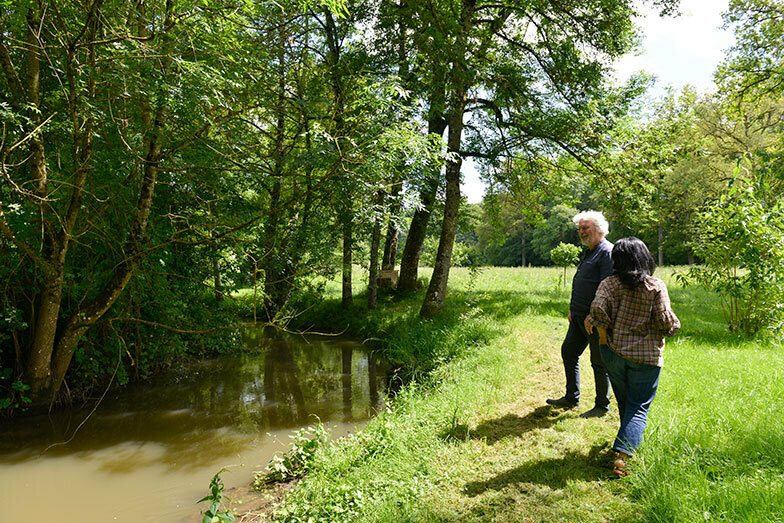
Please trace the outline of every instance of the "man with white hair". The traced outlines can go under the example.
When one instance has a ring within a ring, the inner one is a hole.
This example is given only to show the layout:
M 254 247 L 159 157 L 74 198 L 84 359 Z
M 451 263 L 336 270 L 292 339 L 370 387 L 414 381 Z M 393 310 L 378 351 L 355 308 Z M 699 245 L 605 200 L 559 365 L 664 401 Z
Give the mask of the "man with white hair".
M 595 377 L 596 391 L 595 405 L 592 409 L 580 414 L 582 418 L 601 417 L 609 411 L 609 378 L 600 355 L 598 335 L 595 329 L 589 335 L 584 323 L 600 282 L 613 273 L 612 250 L 613 244 L 605 239 L 609 231 L 608 222 L 600 211 L 583 211 L 573 217 L 573 221 L 578 227 L 578 233 L 581 241 L 588 249 L 579 264 L 573 280 L 570 307 L 568 315 L 569 327 L 561 349 L 566 377 L 566 392 L 563 397 L 556 399 L 547 399 L 547 404 L 564 408 L 573 408 L 579 405 L 580 397 L 580 380 L 579 357 L 590 344 L 590 358 Z

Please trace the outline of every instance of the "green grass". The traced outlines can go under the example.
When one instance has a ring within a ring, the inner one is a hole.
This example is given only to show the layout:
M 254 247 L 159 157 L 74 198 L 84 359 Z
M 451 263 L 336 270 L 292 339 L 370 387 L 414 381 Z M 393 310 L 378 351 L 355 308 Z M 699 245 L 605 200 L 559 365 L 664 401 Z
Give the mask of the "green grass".
M 560 394 L 564 386 L 559 347 L 565 332 L 568 291 L 558 287 L 559 269 L 492 269 L 474 275 L 464 269 L 453 269 L 445 310 L 437 320 L 423 321 L 417 317 L 422 293 L 399 299 L 383 295 L 377 311 L 367 311 L 360 296 L 352 309 L 342 310 L 337 302 L 338 287 L 330 288 L 335 298 L 310 310 L 299 322 L 318 327 L 348 328 L 353 334 L 374 339 L 391 358 L 412 368 L 417 379 L 397 396 L 391 406 L 358 434 L 337 441 L 317 456 L 314 471 L 291 492 L 275 517 L 293 521 L 587 521 L 784 521 L 784 418 L 779 410 L 784 403 L 784 349 L 774 341 L 750 341 L 727 332 L 717 297 L 700 289 L 681 288 L 666 270 L 661 271 L 684 328 L 667 346 L 659 393 L 652 408 L 645 440 L 626 479 L 612 481 L 609 472 L 609 446 L 617 429 L 617 414 L 589 421 L 580 419 L 575 411 L 555 411 L 543 406 L 546 397 Z M 584 405 L 593 398 L 592 374 L 585 353 L 582 359 Z

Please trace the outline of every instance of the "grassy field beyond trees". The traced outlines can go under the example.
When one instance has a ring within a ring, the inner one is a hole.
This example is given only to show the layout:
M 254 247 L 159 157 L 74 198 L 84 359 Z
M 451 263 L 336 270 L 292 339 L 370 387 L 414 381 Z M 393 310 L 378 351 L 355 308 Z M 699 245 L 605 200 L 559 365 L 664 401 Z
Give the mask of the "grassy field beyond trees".
M 294 521 L 566 521 L 781 521 L 784 517 L 784 421 L 778 410 L 784 399 L 784 351 L 776 340 L 751 340 L 728 333 L 717 296 L 700 289 L 679 287 L 668 268 L 656 274 L 668 282 L 674 309 L 684 325 L 678 335 L 668 342 L 659 392 L 651 411 L 646 437 L 628 478 L 612 481 L 609 472 L 610 443 L 617 429 L 617 407 L 605 418 L 583 421 L 577 414 L 593 404 L 593 381 L 586 353 L 582 358 L 584 402 L 578 410 L 562 412 L 545 406 L 544 400 L 563 391 L 560 343 L 565 332 L 568 291 L 558 286 L 559 269 L 455 269 L 444 314 L 435 320 L 419 320 L 417 295 L 398 300 L 382 295 L 378 309 L 370 312 L 360 305 L 341 311 L 337 286 L 332 300 L 310 310 L 307 321 L 335 328 L 346 323 L 352 333 L 381 340 L 382 350 L 419 373 L 418 379 L 401 391 L 389 407 L 359 433 L 336 442 L 317 455 L 313 472 L 296 486 L 274 517 Z

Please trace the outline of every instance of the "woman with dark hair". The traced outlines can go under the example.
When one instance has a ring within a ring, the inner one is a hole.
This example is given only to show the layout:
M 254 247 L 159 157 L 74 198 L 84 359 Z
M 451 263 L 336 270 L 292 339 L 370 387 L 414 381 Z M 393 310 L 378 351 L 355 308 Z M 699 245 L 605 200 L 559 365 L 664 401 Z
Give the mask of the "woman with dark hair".
M 619 476 L 626 476 L 626 462 L 641 443 L 649 408 L 655 396 L 663 363 L 664 337 L 674 335 L 680 327 L 680 322 L 672 310 L 666 286 L 662 280 L 653 277 L 655 263 L 645 243 L 634 237 L 627 237 L 616 242 L 612 251 L 614 274 L 600 283 L 585 322 L 586 328 L 589 332 L 596 326 L 600 340 L 600 350 L 618 405 L 621 424 L 613 446 L 616 456 L 612 471 Z

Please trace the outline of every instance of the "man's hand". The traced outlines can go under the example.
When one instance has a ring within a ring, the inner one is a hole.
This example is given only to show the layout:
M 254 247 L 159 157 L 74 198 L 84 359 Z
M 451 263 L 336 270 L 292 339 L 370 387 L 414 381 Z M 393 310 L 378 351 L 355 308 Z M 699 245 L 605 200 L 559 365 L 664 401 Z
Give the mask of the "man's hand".
M 594 325 L 589 321 L 590 316 L 587 316 L 584 321 L 584 324 L 586 331 L 589 335 L 592 334 Z
M 569 323 L 573 322 L 572 321 L 571 311 L 569 311 L 567 317 Z

